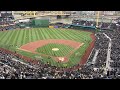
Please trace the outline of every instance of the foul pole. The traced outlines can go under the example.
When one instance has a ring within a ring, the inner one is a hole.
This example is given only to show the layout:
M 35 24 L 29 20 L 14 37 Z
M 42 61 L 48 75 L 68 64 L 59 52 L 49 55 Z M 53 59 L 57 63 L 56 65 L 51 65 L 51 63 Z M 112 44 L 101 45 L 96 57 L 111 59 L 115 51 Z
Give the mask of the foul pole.
M 34 11 L 34 18 L 36 15 L 36 11 Z
M 100 11 L 97 11 L 97 15 L 96 22 L 96 27 L 98 27 L 99 17 Z

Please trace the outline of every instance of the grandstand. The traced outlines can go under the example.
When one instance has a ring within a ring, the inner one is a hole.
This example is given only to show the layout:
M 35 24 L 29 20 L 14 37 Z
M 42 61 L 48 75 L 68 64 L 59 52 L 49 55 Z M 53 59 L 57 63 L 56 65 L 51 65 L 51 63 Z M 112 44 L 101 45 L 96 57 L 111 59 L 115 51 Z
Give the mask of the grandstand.
M 120 77 L 120 38 L 119 40 L 120 34 L 120 28 L 119 17 L 118 12 L 114 11 L 1 11 L 0 14 L 1 15 L 0 20 L 0 26 L 1 24 L 0 31 L 0 79 L 119 79 Z

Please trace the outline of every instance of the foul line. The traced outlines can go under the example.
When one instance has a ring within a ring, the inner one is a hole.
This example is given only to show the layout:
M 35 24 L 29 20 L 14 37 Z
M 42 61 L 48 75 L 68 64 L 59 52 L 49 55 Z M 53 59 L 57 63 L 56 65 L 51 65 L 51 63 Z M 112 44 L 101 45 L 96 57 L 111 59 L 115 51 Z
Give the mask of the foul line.
M 65 57 L 68 57 L 76 51 L 79 47 L 83 46 L 84 43 L 81 43 L 80 45 L 73 50 L 68 53 Z
M 23 50 L 24 51 L 34 53 L 30 51 L 25 49 L 17 48 L 19 50 Z

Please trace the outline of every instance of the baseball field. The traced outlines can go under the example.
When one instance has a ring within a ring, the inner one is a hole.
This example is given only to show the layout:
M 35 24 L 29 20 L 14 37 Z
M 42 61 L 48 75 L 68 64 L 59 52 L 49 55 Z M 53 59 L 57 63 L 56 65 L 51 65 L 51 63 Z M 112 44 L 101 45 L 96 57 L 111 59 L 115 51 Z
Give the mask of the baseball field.
M 58 28 L 59 29 L 51 28 L 29 28 L 31 29 L 26 29 L 14 30 L 4 31 L 0 32 L 0 47 L 3 48 L 7 49 L 11 51 L 15 51 L 20 54 L 34 59 L 39 60 L 42 62 L 47 63 L 49 62 L 52 66 L 65 67 L 70 67 L 75 65 L 79 63 L 82 57 L 85 53 L 87 48 L 89 47 L 91 42 L 92 42 L 91 34 L 93 33 L 79 30 L 66 29 L 62 29 Z

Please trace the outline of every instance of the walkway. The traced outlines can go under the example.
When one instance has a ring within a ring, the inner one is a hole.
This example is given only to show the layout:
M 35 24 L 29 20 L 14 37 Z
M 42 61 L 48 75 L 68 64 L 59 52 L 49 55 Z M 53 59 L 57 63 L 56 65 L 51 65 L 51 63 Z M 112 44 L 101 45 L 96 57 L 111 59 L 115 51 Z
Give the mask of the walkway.
M 95 64 L 97 57 L 97 56 L 99 52 L 99 50 L 96 50 L 95 54 L 93 58 L 92 64 Z
M 37 68 L 33 66 L 23 62 L 14 58 L 10 59 L 17 62 L 21 62 L 20 63 L 25 65 L 31 68 L 37 69 Z
M 109 39 L 109 43 L 107 53 L 107 58 L 106 63 L 105 72 L 107 75 L 107 71 L 113 69 L 110 67 L 111 57 L 110 59 L 111 54 L 111 50 L 112 42 L 110 37 L 108 37 L 104 32 L 103 34 Z

